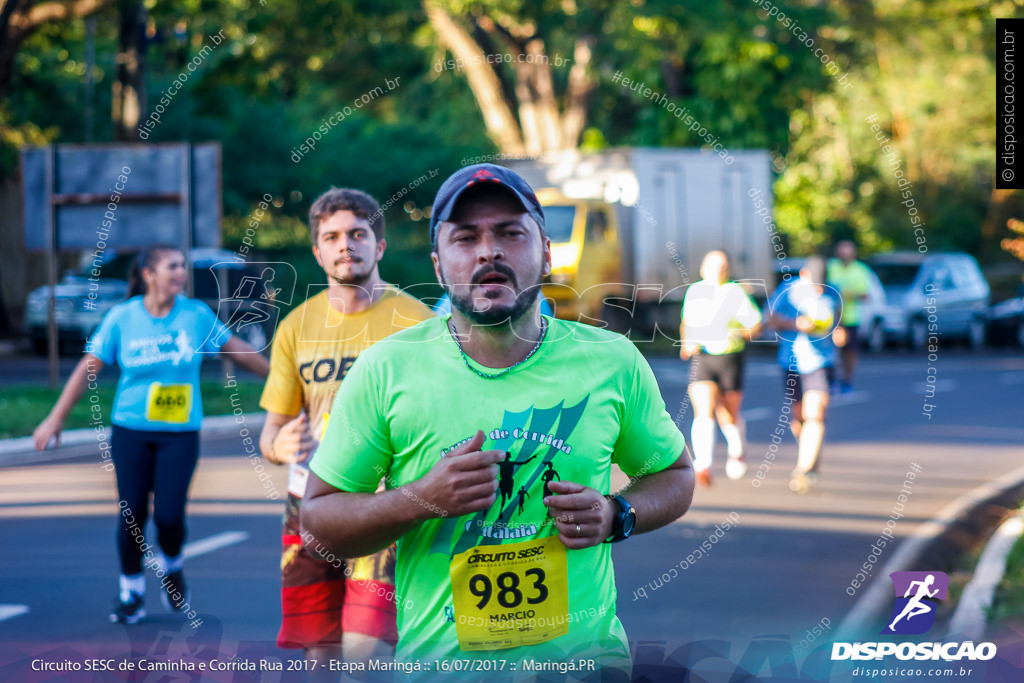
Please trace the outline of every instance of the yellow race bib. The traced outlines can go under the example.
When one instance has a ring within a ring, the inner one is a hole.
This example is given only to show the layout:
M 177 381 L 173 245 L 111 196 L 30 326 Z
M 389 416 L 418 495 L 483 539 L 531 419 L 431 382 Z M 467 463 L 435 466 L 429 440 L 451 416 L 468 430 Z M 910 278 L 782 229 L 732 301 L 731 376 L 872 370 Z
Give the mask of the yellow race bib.
M 477 546 L 454 557 L 450 565 L 450 570 L 457 635 L 461 649 L 465 651 L 500 649 L 539 644 L 568 633 L 568 585 L 566 547 L 554 536 L 512 544 Z
M 147 403 L 146 419 L 150 421 L 178 424 L 187 423 L 191 414 L 192 402 L 192 384 L 173 384 L 163 385 L 159 383 L 152 383 L 149 388 Z

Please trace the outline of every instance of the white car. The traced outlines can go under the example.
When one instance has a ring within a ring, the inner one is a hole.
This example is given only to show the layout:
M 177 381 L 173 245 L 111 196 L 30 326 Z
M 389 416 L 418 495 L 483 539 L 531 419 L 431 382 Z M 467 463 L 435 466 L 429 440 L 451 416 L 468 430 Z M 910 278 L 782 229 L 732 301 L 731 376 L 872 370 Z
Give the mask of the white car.
M 885 291 L 886 304 L 880 316 L 886 340 L 904 342 L 912 349 L 921 350 L 926 347 L 930 334 L 929 325 L 934 325 L 942 340 L 953 338 L 964 339 L 974 349 L 985 345 L 990 289 L 975 259 L 967 254 L 955 253 L 926 255 L 915 252 L 880 255 L 870 258 L 868 263 L 878 276 Z

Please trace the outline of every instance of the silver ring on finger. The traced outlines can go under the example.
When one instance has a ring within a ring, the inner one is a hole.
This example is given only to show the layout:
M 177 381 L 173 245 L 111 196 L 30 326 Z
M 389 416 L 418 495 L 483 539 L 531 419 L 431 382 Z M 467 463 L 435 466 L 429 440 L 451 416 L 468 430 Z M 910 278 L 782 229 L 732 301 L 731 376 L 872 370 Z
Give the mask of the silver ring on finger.
M 581 535 L 581 525 L 577 523 L 576 526 L 576 537 L 580 537 Z

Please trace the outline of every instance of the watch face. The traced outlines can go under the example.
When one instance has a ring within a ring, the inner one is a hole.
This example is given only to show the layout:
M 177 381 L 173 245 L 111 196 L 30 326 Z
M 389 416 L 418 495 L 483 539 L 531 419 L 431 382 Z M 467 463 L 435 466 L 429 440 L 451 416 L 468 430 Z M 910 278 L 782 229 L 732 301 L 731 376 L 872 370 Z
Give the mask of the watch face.
M 630 506 L 628 510 L 625 512 L 623 526 L 623 531 L 624 535 L 629 536 L 634 530 L 636 518 L 634 509 Z
M 635 526 L 636 518 L 635 508 L 627 501 L 621 497 L 616 497 L 620 508 L 620 514 L 622 533 L 622 537 L 628 537 L 633 531 Z

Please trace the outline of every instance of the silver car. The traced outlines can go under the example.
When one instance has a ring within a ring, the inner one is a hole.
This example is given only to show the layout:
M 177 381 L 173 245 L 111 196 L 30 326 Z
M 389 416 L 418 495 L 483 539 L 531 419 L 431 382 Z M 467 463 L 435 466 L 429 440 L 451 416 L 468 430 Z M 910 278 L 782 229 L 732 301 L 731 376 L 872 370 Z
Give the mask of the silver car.
M 952 253 L 928 255 L 915 252 L 900 252 L 872 257 L 867 262 L 877 275 L 885 291 L 886 304 L 879 315 L 875 312 L 872 319 L 882 323 L 886 340 L 906 343 L 911 349 L 922 350 L 927 346 L 932 324 L 942 340 L 954 338 L 965 339 L 972 348 L 980 348 L 985 344 L 987 311 L 990 289 L 975 259 L 964 253 Z
M 129 273 L 135 254 L 118 253 L 110 249 L 103 260 L 100 275 L 90 283 L 92 260 L 83 259 L 81 270 L 75 273 L 68 272 L 56 286 L 55 295 L 55 316 L 62 350 L 79 352 L 82 344 L 99 324 L 106 313 L 117 303 L 124 300 L 128 287 Z M 26 304 L 25 330 L 37 354 L 45 354 L 47 345 L 49 286 L 42 286 L 28 293 Z
M 91 257 L 86 257 L 83 268 L 77 273 L 68 273 L 57 285 L 55 293 L 58 336 L 63 351 L 77 354 L 110 308 L 125 299 L 128 289 L 128 280 L 135 253 L 109 250 L 102 264 L 101 274 L 90 283 Z M 257 274 L 252 265 L 238 262 L 234 253 L 216 248 L 197 248 L 192 250 L 190 259 L 194 277 L 195 297 L 205 301 L 227 322 L 239 308 L 245 308 L 248 303 L 231 300 L 232 306 L 218 304 L 221 296 L 215 272 L 224 271 L 227 286 L 232 288 L 248 274 Z M 46 354 L 47 336 L 49 286 L 43 286 L 31 291 L 27 298 L 25 329 L 37 354 Z M 257 349 L 264 349 L 273 333 L 273 321 L 243 327 L 242 337 Z

